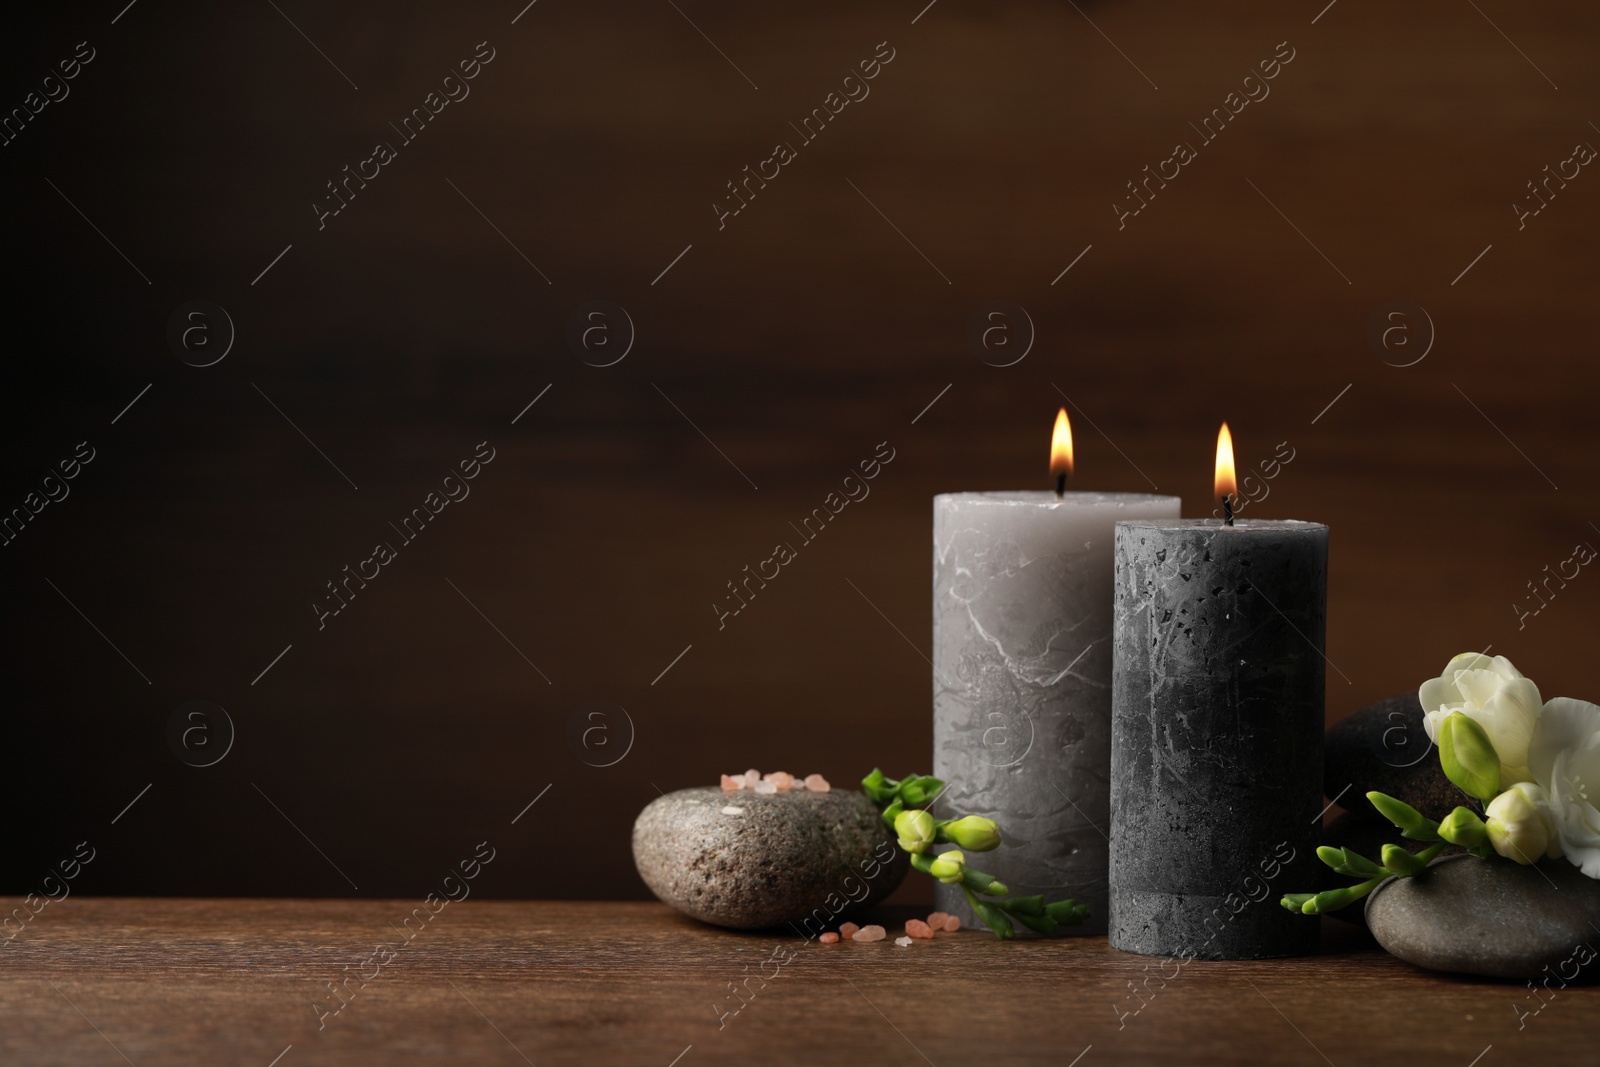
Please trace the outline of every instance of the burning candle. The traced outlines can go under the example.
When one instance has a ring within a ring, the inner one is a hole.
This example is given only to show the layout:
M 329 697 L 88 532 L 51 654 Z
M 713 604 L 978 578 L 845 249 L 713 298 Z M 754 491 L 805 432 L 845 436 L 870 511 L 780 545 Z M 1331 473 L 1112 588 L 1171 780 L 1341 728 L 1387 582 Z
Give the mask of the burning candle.
M 1296 955 L 1316 951 L 1319 926 L 1281 908 L 1276 901 L 1287 887 L 1312 883 L 1316 860 L 1313 851 L 1322 803 L 1327 527 L 1317 523 L 1233 519 L 1237 493 L 1231 432 L 1224 423 L 1218 438 L 1214 488 L 1224 507 L 1224 520 L 1128 520 L 1117 527 L 1111 778 L 1110 943 L 1119 949 L 1150 955 L 1235 959 Z
M 992 818 L 1002 826 L 1005 847 L 982 857 L 982 868 L 1004 882 L 1013 893 L 1070 897 L 1092 909 L 1089 921 L 1071 933 L 1102 933 L 1106 930 L 1110 748 L 1113 535 L 1118 519 L 1176 520 L 1181 502 L 1174 496 L 1066 491 L 1074 467 L 1070 423 L 1064 409 L 1057 414 L 1051 445 L 1052 490 L 940 494 L 934 501 L 933 675 L 934 700 L 934 774 L 950 783 L 939 807 Z M 977 922 L 958 887 L 939 885 L 936 905 L 972 924 Z

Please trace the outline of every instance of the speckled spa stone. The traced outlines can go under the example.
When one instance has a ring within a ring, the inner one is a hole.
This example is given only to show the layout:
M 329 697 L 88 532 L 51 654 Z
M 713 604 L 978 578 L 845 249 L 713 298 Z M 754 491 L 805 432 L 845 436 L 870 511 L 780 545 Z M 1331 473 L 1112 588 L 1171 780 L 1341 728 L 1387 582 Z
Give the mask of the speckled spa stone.
M 1115 522 L 1131 518 L 1176 518 L 1181 504 L 1177 497 L 1129 494 L 1024 492 L 943 494 L 935 498 L 933 611 L 934 773 L 949 784 L 935 811 L 939 816 L 978 815 L 996 819 L 1003 831 L 999 850 L 970 856 L 970 864 L 1001 879 L 1014 894 L 1074 899 L 1090 908 L 1088 921 L 1063 933 L 1104 934 L 1107 914 L 1107 844 L 1111 694 L 1112 552 Z M 980 924 L 958 887 L 937 885 L 935 903 L 970 927 Z
M 1594 962 L 1600 947 L 1600 882 L 1589 878 L 1565 859 L 1545 860 L 1536 866 L 1525 866 L 1496 857 L 1486 860 L 1462 856 L 1437 860 L 1421 876 L 1384 882 L 1366 899 L 1366 924 L 1383 947 L 1397 957 L 1433 970 L 1539 981 L 1545 997 L 1575 979 L 1593 982 L 1600 965 Z
M 1314 884 L 1322 796 L 1327 528 L 1319 524 L 1241 520 L 1231 528 L 1214 521 L 1119 523 L 1116 538 L 1115 650 L 1111 772 L 1110 944 L 1120 949 L 1149 955 L 1236 959 L 1307 954 L 1317 949 L 1319 924 L 1279 907 L 1278 897 Z
M 823 926 L 883 899 L 900 883 L 910 865 L 873 803 L 861 793 L 843 790 L 762 794 L 708 787 L 681 790 L 652 801 L 637 818 L 633 833 L 634 858 L 641 877 L 659 899 L 693 918 L 725 927 L 755 929 L 793 923 L 808 937 L 821 933 Z

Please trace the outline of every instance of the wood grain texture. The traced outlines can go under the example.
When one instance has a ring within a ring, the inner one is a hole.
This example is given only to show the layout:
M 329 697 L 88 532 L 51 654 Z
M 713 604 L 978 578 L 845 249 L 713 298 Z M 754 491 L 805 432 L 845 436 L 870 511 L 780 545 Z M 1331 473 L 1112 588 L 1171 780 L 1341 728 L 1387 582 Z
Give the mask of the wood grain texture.
M 1157 961 L 1113 951 L 1102 938 L 999 943 L 985 933 L 965 932 L 901 949 L 888 942 L 826 946 L 791 937 L 723 931 L 694 923 L 658 904 L 466 901 L 448 905 L 319 1031 L 315 1004 L 346 964 L 359 964 L 416 905 L 404 901 L 69 899 L 43 913 L 0 957 L 0 1064 L 33 1066 L 137 1064 L 265 1067 L 281 1054 L 278 1067 L 439 1064 L 610 1064 L 658 1067 L 761 1062 L 776 1055 L 788 1064 L 1240 1064 L 1505 1064 L 1515 1059 L 1548 1065 L 1594 1063 L 1592 1029 L 1600 1001 L 1596 988 L 1559 989 L 1519 1032 L 1515 1004 L 1529 1004 L 1527 989 L 1422 972 L 1372 947 L 1363 935 L 1328 919 L 1323 955 L 1297 960 L 1187 964 L 1170 981 L 1150 980 L 1142 1011 L 1129 986 L 1157 971 Z M 720 1028 L 715 1005 L 731 1006 L 727 984 L 755 973 L 775 949 L 795 954 Z

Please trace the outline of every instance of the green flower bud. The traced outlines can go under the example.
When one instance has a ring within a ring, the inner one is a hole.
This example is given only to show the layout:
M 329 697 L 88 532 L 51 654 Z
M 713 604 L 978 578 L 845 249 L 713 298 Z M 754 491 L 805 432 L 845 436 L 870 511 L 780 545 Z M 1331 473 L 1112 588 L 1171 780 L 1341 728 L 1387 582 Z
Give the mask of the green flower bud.
M 965 888 L 975 892 L 990 896 L 1006 896 L 1009 892 L 1008 886 L 986 873 L 970 867 L 965 867 L 962 878 L 962 883 Z
M 1500 759 L 1482 726 L 1462 712 L 1455 712 L 1445 718 L 1438 728 L 1438 741 L 1442 768 L 1449 779 L 1470 796 L 1487 803 L 1500 792 Z
M 1009 911 L 1010 916 L 1023 925 L 1045 936 L 1056 936 L 1058 932 L 1058 924 L 1056 920 L 1044 914 L 1036 915 L 1018 913 L 1014 911 Z
M 1014 917 L 1026 916 L 1042 916 L 1046 914 L 1046 908 L 1042 894 L 1033 896 L 1009 898 L 1002 902 L 1002 907 Z
M 968 866 L 964 868 L 962 879 L 963 886 L 969 890 L 991 896 L 1006 896 L 1009 892 L 1009 888 L 991 875 Z
M 1304 914 L 1311 915 L 1320 915 L 1345 907 L 1355 899 L 1348 889 L 1341 888 L 1322 892 L 1314 895 L 1303 903 L 1301 909 Z
M 1318 857 L 1337 872 L 1348 876 L 1362 878 L 1371 878 L 1385 873 L 1381 867 L 1351 850 L 1321 845 L 1317 850 Z
M 1014 937 L 1014 929 L 1007 915 L 993 903 L 980 899 L 968 889 L 965 894 L 970 904 L 980 919 L 994 932 L 998 939 L 1010 939 Z
M 977 816 L 969 816 L 945 823 L 941 828 L 941 839 L 958 845 L 970 851 L 989 851 L 999 846 L 1001 842 L 999 826 L 994 820 Z
M 910 853 L 923 853 L 934 843 L 936 836 L 936 821 L 930 813 L 924 810 L 903 810 L 895 817 L 893 827 L 899 839 L 900 847 Z
M 899 783 L 893 780 L 887 779 L 880 768 L 874 768 L 872 772 L 861 781 L 863 792 L 877 804 L 882 804 L 891 799 L 894 795 Z
M 1312 915 L 1324 914 L 1344 907 L 1364 898 L 1390 876 L 1385 871 L 1381 876 L 1375 877 L 1359 884 L 1311 895 L 1302 902 L 1300 909 L 1303 914 Z M 1294 894 L 1284 898 L 1285 907 L 1291 899 L 1308 896 L 1303 894 Z M 1436 853 L 1437 849 L 1444 848 L 1442 844 L 1428 851 Z M 1432 857 L 1425 853 L 1420 859 L 1431 859 Z
M 1436 824 L 1415 809 L 1397 799 L 1376 791 L 1372 791 L 1365 794 L 1377 811 L 1403 831 L 1402 836 L 1415 840 L 1432 841 L 1438 839 L 1435 829 Z
M 936 855 L 929 865 L 927 873 L 945 884 L 956 884 L 962 882 L 965 866 L 965 856 L 960 850 L 953 849 Z
M 1548 854 L 1559 855 L 1561 851 L 1559 843 L 1552 844 L 1548 796 L 1541 787 L 1533 783 L 1519 783 L 1502 793 L 1489 804 L 1486 813 L 1488 817 L 1485 829 L 1489 841 L 1499 854 L 1523 864 L 1531 864 Z
M 1401 846 L 1393 844 L 1385 844 L 1382 849 L 1383 866 L 1397 876 L 1408 877 L 1420 872 L 1427 865 Z
M 912 775 L 900 782 L 898 786 L 898 795 L 905 805 L 912 807 L 922 806 L 932 801 L 944 788 L 944 781 L 932 776 L 922 776 Z
M 1045 913 L 1062 925 L 1073 925 L 1082 923 L 1088 916 L 1089 910 L 1087 906 L 1078 904 L 1070 899 L 1048 903 L 1045 907 Z
M 1458 806 L 1440 822 L 1438 829 L 1439 836 L 1446 841 L 1467 848 L 1475 848 L 1483 844 L 1488 838 L 1485 822 L 1469 809 Z

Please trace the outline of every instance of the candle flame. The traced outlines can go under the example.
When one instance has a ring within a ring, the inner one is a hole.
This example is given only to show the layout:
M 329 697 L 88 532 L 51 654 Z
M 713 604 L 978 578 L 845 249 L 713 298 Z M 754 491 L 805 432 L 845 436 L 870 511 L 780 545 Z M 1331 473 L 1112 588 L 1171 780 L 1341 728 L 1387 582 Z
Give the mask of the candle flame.
M 1225 496 L 1237 499 L 1237 484 L 1232 436 L 1227 423 L 1223 422 L 1217 440 L 1214 481 L 1214 495 L 1219 500 Z
M 1050 473 L 1052 477 L 1059 478 L 1064 475 L 1070 476 L 1074 470 L 1074 459 L 1070 423 L 1064 407 L 1058 410 L 1053 429 L 1050 452 Z

